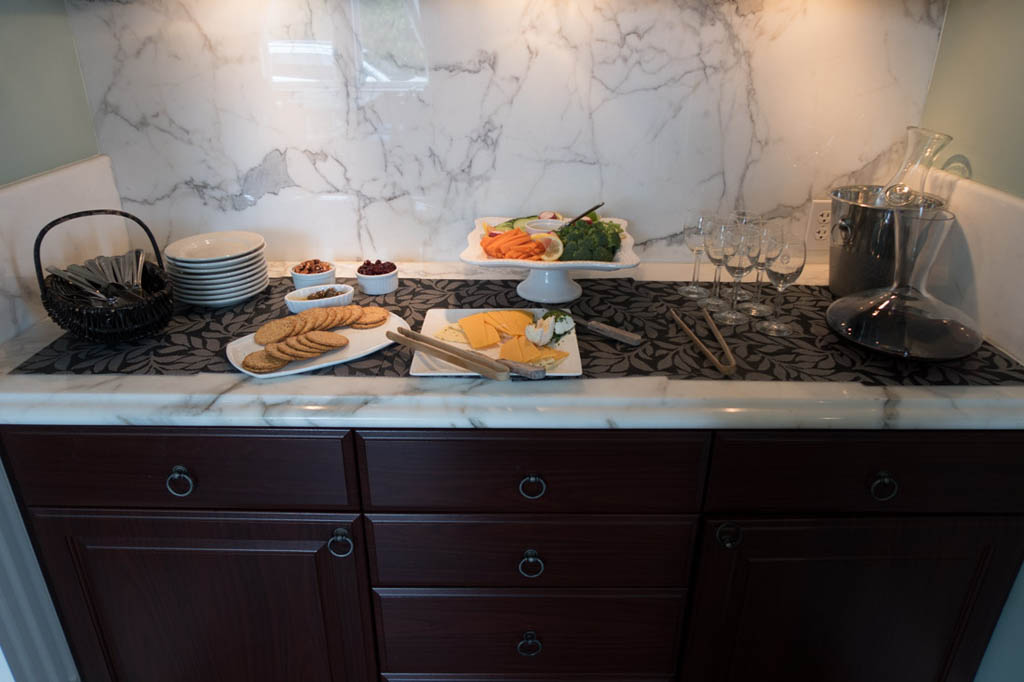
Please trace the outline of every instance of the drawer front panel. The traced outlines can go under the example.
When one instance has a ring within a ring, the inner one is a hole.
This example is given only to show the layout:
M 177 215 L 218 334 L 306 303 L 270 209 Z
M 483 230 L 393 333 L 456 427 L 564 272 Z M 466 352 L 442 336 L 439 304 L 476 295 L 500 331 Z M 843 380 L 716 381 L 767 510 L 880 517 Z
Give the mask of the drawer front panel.
M 374 589 L 377 614 L 378 639 L 382 673 L 509 673 L 547 675 L 562 673 L 614 675 L 628 673 L 637 677 L 672 674 L 676 671 L 684 590 L 570 590 L 492 590 Z
M 1024 513 L 1024 454 L 1024 434 L 999 432 L 887 432 L 790 433 L 754 432 L 716 434 L 705 509 L 715 512 L 755 511 L 759 513 L 833 511 L 947 513 Z
M 609 587 L 618 586 L 679 587 L 687 585 L 696 526 L 692 518 L 673 516 L 585 516 L 389 515 L 375 514 L 367 517 L 372 581 L 374 585 L 407 586 L 493 586 L 526 587 L 563 586 Z
M 166 508 L 355 509 L 359 505 L 350 435 L 345 432 L 320 435 L 287 430 L 230 432 L 177 429 L 140 429 L 129 432 L 98 429 L 80 430 L 13 430 L 3 435 L 7 458 L 25 504 L 32 506 L 76 506 Z
M 610 512 L 692 513 L 699 509 L 703 486 L 708 436 L 702 433 L 642 432 L 595 434 L 591 432 L 516 432 L 360 431 L 358 441 L 364 500 L 367 510 L 386 511 L 557 512 L 601 513 Z

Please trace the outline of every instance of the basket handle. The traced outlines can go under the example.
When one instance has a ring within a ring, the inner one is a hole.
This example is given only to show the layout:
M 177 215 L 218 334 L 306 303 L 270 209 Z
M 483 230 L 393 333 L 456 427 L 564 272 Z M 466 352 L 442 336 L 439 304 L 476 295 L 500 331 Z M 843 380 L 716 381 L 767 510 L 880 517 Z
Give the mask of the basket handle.
M 137 217 L 125 211 L 112 209 L 92 209 L 68 214 L 54 220 L 47 224 L 40 232 L 35 240 L 33 253 L 35 269 L 41 292 L 45 289 L 43 272 L 40 257 L 40 249 L 43 238 L 51 229 L 62 223 L 78 218 L 99 215 L 116 215 L 130 219 L 139 225 L 146 234 L 153 248 L 157 263 L 162 270 L 164 266 L 159 247 L 150 229 Z

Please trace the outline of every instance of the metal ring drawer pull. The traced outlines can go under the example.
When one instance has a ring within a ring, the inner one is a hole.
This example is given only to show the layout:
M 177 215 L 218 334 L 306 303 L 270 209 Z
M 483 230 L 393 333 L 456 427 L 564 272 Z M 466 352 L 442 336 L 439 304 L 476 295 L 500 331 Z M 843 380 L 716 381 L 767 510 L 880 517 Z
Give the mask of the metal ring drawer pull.
M 540 476 L 530 475 L 523 478 L 520 482 L 518 488 L 520 494 L 525 498 L 531 500 L 539 499 L 541 497 L 546 493 L 547 486 L 544 480 Z M 531 495 L 526 490 L 527 485 L 539 485 L 539 492 Z
M 892 476 L 892 474 L 886 471 L 880 471 L 876 476 L 870 487 L 870 494 L 876 500 L 882 502 L 893 499 L 897 494 L 899 490 L 898 482 Z
M 523 634 L 523 637 L 518 644 L 516 648 L 518 653 L 522 656 L 527 657 L 533 657 L 539 655 L 543 649 L 542 642 L 538 639 L 535 631 L 528 631 Z
M 730 523 L 724 523 L 716 529 L 716 538 L 722 547 L 726 549 L 734 549 L 739 546 L 742 539 L 742 531 L 736 524 Z
M 172 468 L 172 472 L 167 478 L 165 484 L 168 491 L 173 495 L 177 497 L 187 497 L 195 490 L 195 482 L 185 466 L 177 465 Z M 182 480 L 188 485 L 184 492 L 179 492 L 173 487 L 172 483 Z
M 350 537 L 348 531 L 343 528 L 336 528 L 333 535 L 327 542 L 327 548 L 330 554 L 338 558 L 345 558 L 351 555 L 354 550 L 354 543 Z M 335 543 L 345 543 L 344 551 L 339 551 L 335 549 Z
M 536 578 L 541 576 L 545 569 L 545 565 L 538 552 L 532 549 L 529 549 L 524 552 L 523 556 L 518 565 L 518 570 L 521 575 L 526 578 Z M 535 570 L 531 573 L 526 569 L 530 566 L 534 566 Z

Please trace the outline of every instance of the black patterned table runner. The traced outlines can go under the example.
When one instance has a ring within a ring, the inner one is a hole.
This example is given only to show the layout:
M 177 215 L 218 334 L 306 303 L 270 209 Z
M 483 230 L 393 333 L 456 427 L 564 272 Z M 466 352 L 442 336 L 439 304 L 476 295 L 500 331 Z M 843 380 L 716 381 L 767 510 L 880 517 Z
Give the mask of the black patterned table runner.
M 832 299 L 825 286 L 794 286 L 786 291 L 781 317 L 800 326 L 801 335 L 779 339 L 759 333 L 748 324 L 721 328 L 739 364 L 733 378 L 742 380 L 851 381 L 867 385 L 975 385 L 1024 384 L 1024 367 L 988 344 L 968 358 L 945 362 L 924 362 L 900 359 L 871 352 L 837 338 L 825 324 L 825 311 Z M 289 278 L 273 279 L 265 293 L 231 308 L 211 309 L 182 306 L 160 336 L 111 346 L 85 342 L 65 334 L 16 368 L 15 374 L 92 374 L 189 375 L 204 372 L 236 372 L 226 359 L 225 348 L 230 341 L 255 331 L 264 322 L 287 314 L 282 296 L 293 287 Z M 672 305 L 713 351 L 716 347 L 698 306 L 677 294 L 678 283 L 615 279 L 579 280 L 584 295 L 565 307 L 580 315 L 640 333 L 650 339 L 639 347 L 628 347 L 582 329 L 577 330 L 585 377 L 667 376 L 678 379 L 712 379 L 723 378 L 669 318 L 667 308 Z M 394 293 L 376 298 L 356 294 L 356 303 L 382 305 L 406 319 L 415 330 L 420 328 L 426 311 L 432 308 L 496 308 L 541 307 L 518 297 L 513 280 L 434 280 L 404 279 Z M 411 352 L 393 345 L 365 358 L 312 372 L 316 374 L 342 376 L 408 376 Z

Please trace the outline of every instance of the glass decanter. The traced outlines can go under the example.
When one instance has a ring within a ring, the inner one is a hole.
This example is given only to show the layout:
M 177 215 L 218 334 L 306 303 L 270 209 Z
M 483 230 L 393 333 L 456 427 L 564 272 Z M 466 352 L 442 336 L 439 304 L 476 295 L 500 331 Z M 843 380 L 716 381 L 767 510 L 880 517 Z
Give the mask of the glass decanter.
M 918 207 L 893 211 L 895 220 L 895 276 L 891 287 L 859 292 L 839 299 L 831 304 L 826 313 L 827 323 L 839 336 L 871 349 L 907 358 L 938 360 L 958 358 L 971 354 L 981 346 L 983 339 L 976 322 L 962 310 L 941 301 L 929 294 L 926 288 L 926 279 L 942 244 L 955 219 L 954 214 L 944 209 Z
M 880 196 L 880 205 L 891 207 L 903 207 L 920 204 L 925 195 L 927 177 L 938 154 L 953 139 L 949 135 L 920 127 L 908 126 L 907 132 L 906 148 L 904 158 L 899 168 L 886 185 Z

